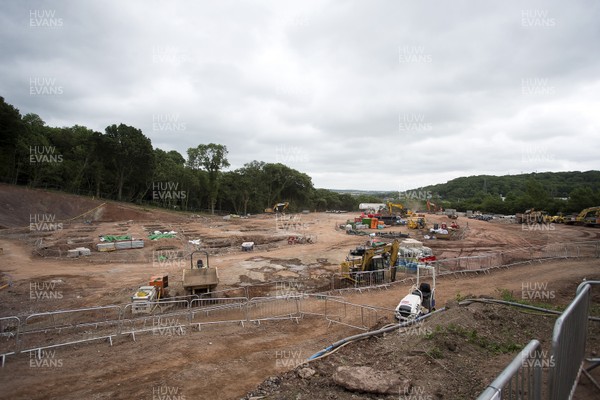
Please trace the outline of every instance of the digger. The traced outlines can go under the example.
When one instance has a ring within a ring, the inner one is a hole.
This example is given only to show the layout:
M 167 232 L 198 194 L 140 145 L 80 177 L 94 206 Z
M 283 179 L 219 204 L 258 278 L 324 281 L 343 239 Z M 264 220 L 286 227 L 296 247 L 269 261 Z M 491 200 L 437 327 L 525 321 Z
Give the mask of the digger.
M 415 285 L 411 288 L 409 293 L 401 300 L 395 309 L 395 319 L 402 322 L 412 321 L 423 315 L 435 310 L 435 284 L 436 280 L 435 273 L 435 267 L 428 265 L 417 265 L 417 280 Z M 422 282 L 421 275 L 426 273 L 425 271 L 431 272 L 432 283 Z
M 374 271 L 383 276 L 385 268 L 391 268 L 392 272 L 392 280 L 395 279 L 395 268 L 398 257 L 399 243 L 397 239 L 390 243 L 373 243 L 368 247 L 361 247 L 351 250 L 345 261 L 341 263 L 341 272 L 343 277 L 348 280 L 355 283 L 360 283 L 363 275 L 360 272 Z

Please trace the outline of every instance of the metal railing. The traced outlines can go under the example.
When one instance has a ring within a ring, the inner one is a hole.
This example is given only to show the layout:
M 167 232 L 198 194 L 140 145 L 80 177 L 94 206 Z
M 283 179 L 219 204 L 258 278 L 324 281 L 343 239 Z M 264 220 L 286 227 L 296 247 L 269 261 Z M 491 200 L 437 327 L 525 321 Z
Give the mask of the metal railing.
M 258 322 L 265 320 L 286 319 L 296 319 L 296 322 L 300 316 L 299 308 L 299 302 L 303 298 L 300 296 L 279 296 L 277 297 L 270 297 L 254 298 L 248 301 L 248 320 Z
M 373 307 L 350 303 L 342 300 L 332 299 L 327 300 L 327 307 L 326 318 L 329 323 L 335 323 L 362 330 L 367 330 L 377 324 L 377 310 Z
M 589 315 L 592 285 L 600 285 L 600 281 L 588 281 L 580 284 L 577 289 L 575 298 L 555 322 L 552 340 L 552 349 L 549 358 L 544 359 L 538 340 L 534 340 L 529 344 L 479 397 L 478 400 L 499 399 L 541 399 L 542 395 L 541 374 L 542 368 L 548 368 L 548 400 L 561 400 L 573 398 L 581 373 L 588 375 L 589 371 L 600 364 L 600 359 L 587 359 L 592 365 L 589 370 L 584 369 L 585 354 L 587 341 Z
M 0 318 L 0 348 L 1 366 L 3 367 L 5 362 L 6 356 L 14 354 L 18 351 L 21 325 L 21 321 L 18 317 L 14 316 L 12 317 L 6 317 Z
M 580 375 L 585 357 L 585 351 L 588 329 L 589 306 L 590 300 L 591 286 L 587 284 L 579 287 L 576 297 L 558 319 L 555 324 L 552 341 L 552 359 L 556 365 L 550 370 L 549 383 L 550 400 L 562 400 L 572 398 Z
M 542 368 L 544 364 L 540 342 L 536 340 L 532 340 L 519 354 L 481 394 L 477 399 L 482 400 L 510 399 L 521 400 L 541 400 L 542 376 Z
M 197 327 L 200 330 L 203 325 L 229 323 L 243 323 L 248 320 L 247 305 L 248 299 L 244 297 L 235 297 L 231 298 L 210 298 L 194 300 L 190 304 L 190 324 Z

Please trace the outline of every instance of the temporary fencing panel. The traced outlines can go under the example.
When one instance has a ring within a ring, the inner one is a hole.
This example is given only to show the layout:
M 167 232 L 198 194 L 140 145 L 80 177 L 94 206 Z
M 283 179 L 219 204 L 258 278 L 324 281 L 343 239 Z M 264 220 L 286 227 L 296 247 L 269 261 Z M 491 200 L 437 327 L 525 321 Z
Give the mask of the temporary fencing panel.
M 125 334 L 131 334 L 135 340 L 135 333 L 150 333 L 159 335 L 171 334 L 181 334 L 184 328 L 189 322 L 189 302 L 185 300 L 175 300 L 171 301 L 149 302 L 140 302 L 128 304 L 123 308 L 120 333 Z M 137 309 L 144 309 L 149 312 L 133 312 Z M 141 303 L 142 307 L 138 307 Z
M 26 318 L 20 332 L 21 349 L 35 348 L 42 343 L 46 346 L 54 346 L 69 343 L 76 343 L 112 337 L 118 333 L 119 321 L 122 307 L 116 306 L 108 306 L 40 313 L 32 314 Z
M 6 317 L 0 318 L 0 353 L 2 365 L 4 364 L 4 354 L 8 354 L 16 352 L 18 349 L 19 332 L 21 324 L 21 322 L 19 318 L 15 316 L 11 317 Z
M 235 297 L 233 298 L 211 298 L 194 300 L 190 304 L 190 322 L 198 327 L 204 324 L 216 324 L 230 322 L 243 322 L 248 320 L 247 311 L 247 307 L 248 299 L 244 297 Z
M 328 299 L 327 304 L 327 310 L 326 319 L 331 323 L 336 323 L 352 327 L 363 330 L 368 330 L 377 324 L 377 311 L 375 308 L 351 303 L 340 300 L 332 299 Z
M 123 318 L 126 319 L 135 318 L 136 316 L 157 315 L 176 312 L 180 313 L 184 310 L 188 309 L 190 302 L 187 300 L 162 300 L 160 301 L 138 301 L 125 305 L 123 309 Z
M 286 296 L 284 297 L 267 297 L 251 299 L 248 303 L 248 320 L 253 321 L 300 318 L 299 307 L 300 296 Z
M 248 291 L 247 287 L 243 287 L 239 288 L 232 288 L 218 291 L 214 291 L 200 295 L 198 298 L 212 298 L 210 297 L 217 298 L 248 298 Z
M 580 290 L 573 301 L 556 321 L 553 334 L 552 347 L 552 359 L 555 364 L 550 373 L 549 382 L 550 400 L 556 400 L 570 399 L 575 389 L 584 360 L 585 354 L 585 347 L 588 329 L 587 328 L 591 287 L 585 284 Z
M 540 342 L 536 340 L 532 340 L 519 354 L 484 391 L 478 398 L 478 400 L 514 399 L 525 400 L 541 400 L 542 378 L 542 369 L 545 360 L 542 359 L 542 354 Z
M 341 301 L 343 297 L 314 294 L 310 295 L 304 295 L 299 303 L 300 307 L 300 312 L 303 316 L 308 315 L 327 316 L 327 312 L 328 300 L 336 300 Z

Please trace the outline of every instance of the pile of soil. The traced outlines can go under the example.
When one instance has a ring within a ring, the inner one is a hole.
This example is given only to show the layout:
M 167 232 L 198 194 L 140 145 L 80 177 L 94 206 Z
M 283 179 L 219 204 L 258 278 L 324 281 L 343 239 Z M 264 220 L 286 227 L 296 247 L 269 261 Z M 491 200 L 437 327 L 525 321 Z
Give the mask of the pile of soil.
M 549 354 L 550 340 L 556 317 L 529 313 L 523 310 L 505 306 L 476 303 L 458 307 L 456 303 L 454 307 L 434 315 L 420 324 L 349 344 L 329 356 L 298 367 L 294 370 L 266 380 L 255 390 L 243 399 L 257 398 L 285 400 L 308 399 L 459 399 L 476 398 L 532 338 L 539 338 L 545 354 Z

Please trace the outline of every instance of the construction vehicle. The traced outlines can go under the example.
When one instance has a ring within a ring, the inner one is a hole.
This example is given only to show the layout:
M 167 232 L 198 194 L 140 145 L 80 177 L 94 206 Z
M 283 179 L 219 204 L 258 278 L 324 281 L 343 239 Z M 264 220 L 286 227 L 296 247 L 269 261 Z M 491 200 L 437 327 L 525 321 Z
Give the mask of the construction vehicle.
M 155 305 L 157 298 L 157 287 L 148 285 L 149 286 L 141 286 L 132 297 L 132 313 L 135 314 L 146 313 L 150 313 Z
M 150 278 L 149 285 L 156 287 L 157 293 L 157 298 L 162 299 L 168 297 L 168 275 L 155 275 Z
M 150 313 L 155 305 L 157 301 L 168 296 L 167 286 L 168 288 L 168 275 L 159 275 L 151 277 L 148 285 L 142 286 L 139 287 L 132 297 L 132 314 L 146 313 Z
M 289 202 L 283 202 L 281 203 L 276 203 L 272 208 L 268 208 L 263 212 L 268 213 L 285 213 L 289 206 Z
M 395 215 L 395 214 L 394 210 L 398 210 L 401 216 L 405 216 L 407 213 L 407 211 L 402 203 L 397 203 L 387 202 L 387 211 L 389 215 Z
M 379 271 L 383 272 L 384 269 L 396 266 L 398 258 L 399 243 L 397 239 L 390 243 L 376 243 L 372 246 L 368 247 L 362 246 L 350 251 L 345 261 L 341 263 L 341 271 L 343 278 L 347 279 L 353 282 L 361 282 L 361 276 L 360 272 L 373 271 Z
M 190 269 L 183 269 L 183 287 L 187 295 L 201 295 L 210 296 L 217 286 L 219 281 L 217 268 L 209 267 L 209 256 L 207 251 L 192 251 L 190 255 Z M 205 266 L 201 258 L 197 260 L 196 264 L 194 264 L 193 259 L 194 253 L 203 252 L 206 256 L 206 264 Z
M 548 223 L 548 213 L 545 211 L 538 211 L 533 208 L 527 210 L 521 214 L 516 214 L 516 222 L 518 223 L 531 225 L 536 224 Z
M 596 227 L 600 227 L 600 205 L 595 207 L 590 207 L 583 210 L 574 218 L 569 221 L 565 222 L 570 225 L 572 224 L 585 226 Z
M 437 206 L 437 205 L 429 200 L 428 199 L 426 204 L 427 206 L 428 213 L 436 213 L 440 211 L 443 211 L 442 207 Z
M 407 227 L 410 229 L 425 229 L 427 225 L 424 217 L 418 217 L 414 218 L 409 218 L 407 222 Z
M 550 217 L 549 222 L 552 223 L 565 223 L 566 221 L 564 214 L 559 212 L 555 215 Z
M 400 322 L 412 321 L 425 314 L 435 310 L 435 297 L 436 275 L 434 266 L 426 265 L 417 265 L 417 279 L 415 285 L 413 285 L 409 292 L 399 303 L 395 309 L 395 318 Z M 422 275 L 430 274 L 432 279 L 431 284 L 423 281 Z

